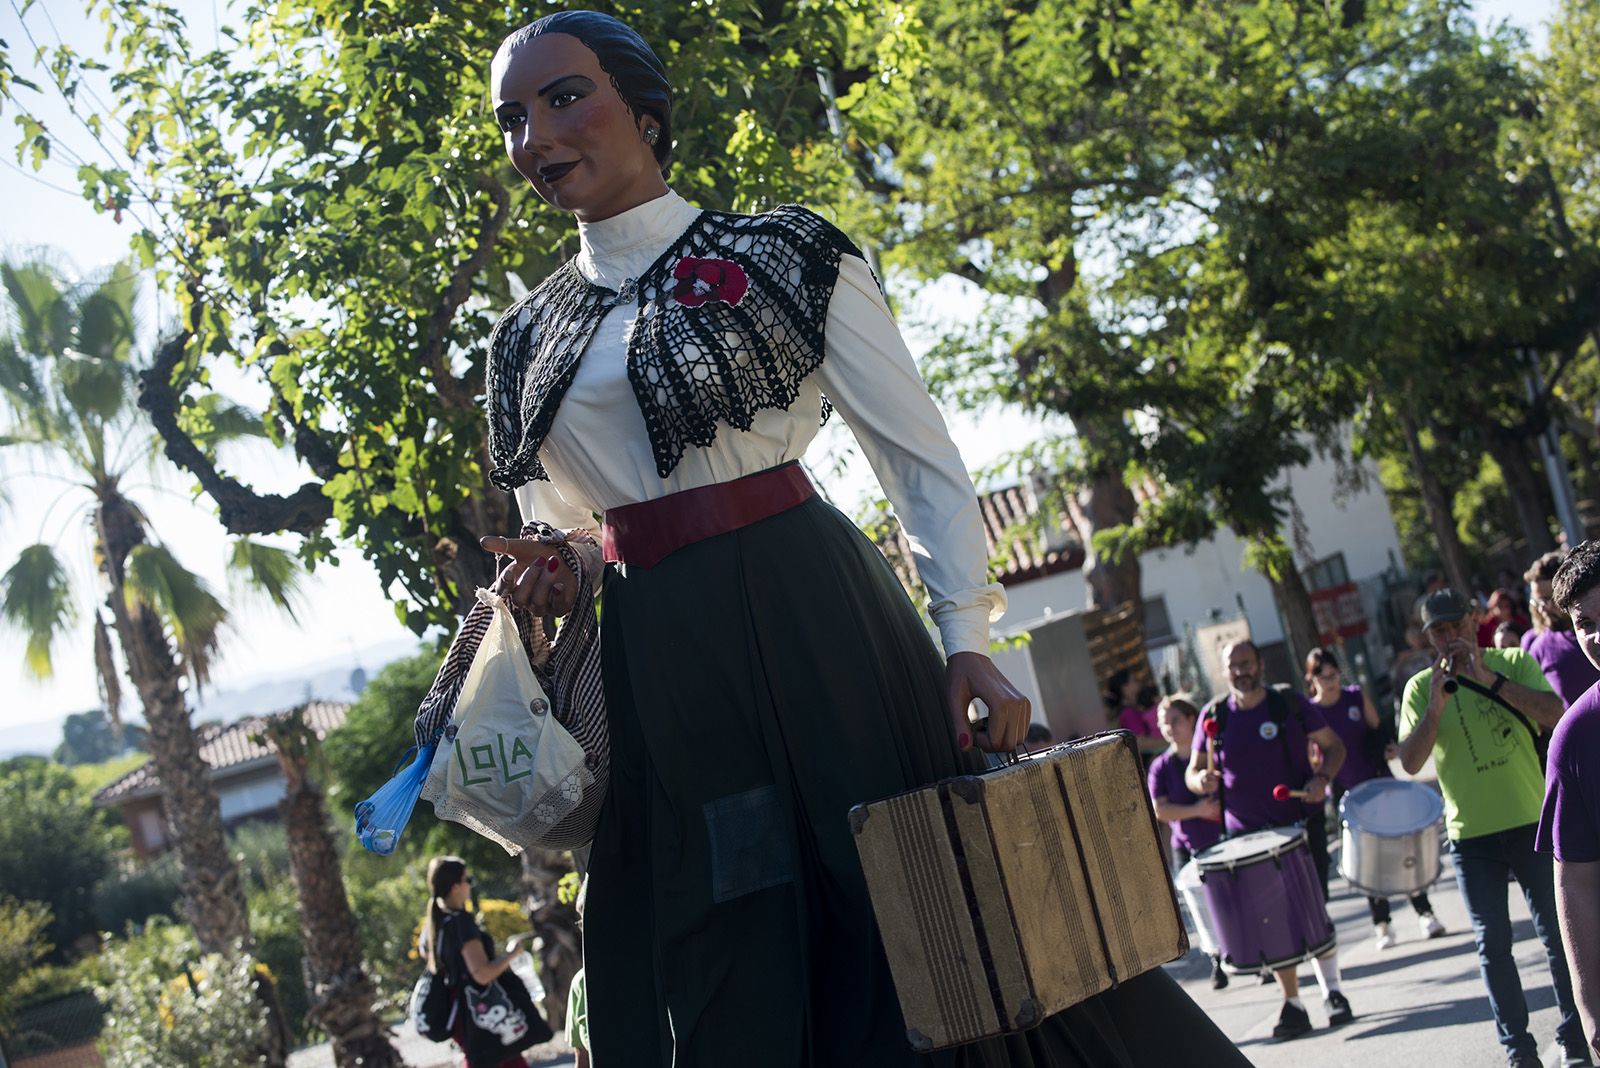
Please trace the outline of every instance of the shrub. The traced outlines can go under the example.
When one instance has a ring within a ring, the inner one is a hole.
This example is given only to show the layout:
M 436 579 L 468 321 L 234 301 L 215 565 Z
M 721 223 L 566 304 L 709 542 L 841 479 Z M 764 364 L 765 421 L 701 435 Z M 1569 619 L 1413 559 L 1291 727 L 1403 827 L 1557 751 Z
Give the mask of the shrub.
M 5 1017 L 14 1003 L 14 990 L 33 967 L 52 947 L 44 934 L 52 919 L 50 907 L 39 902 L 19 901 L 9 898 L 0 898 L 0 1028 L 11 1022 Z
M 515 902 L 501 899 L 488 898 L 479 900 L 476 919 L 479 926 L 490 935 L 495 944 L 497 952 L 501 952 L 507 940 L 513 936 L 527 931 L 531 928 L 528 919 Z
M 96 885 L 94 895 L 94 913 L 101 930 L 117 934 L 125 933 L 130 925 L 140 927 L 153 916 L 178 917 L 181 898 L 180 873 L 176 854 L 168 851 L 144 863 L 133 862 L 124 865 Z
M 243 955 L 230 959 L 217 955 L 202 955 L 188 930 L 156 921 L 140 936 L 118 945 L 108 945 L 104 953 L 108 979 L 96 992 L 107 1008 L 103 1045 L 107 1068 L 229 1068 L 260 1063 L 260 1052 L 268 1035 L 265 1009 L 255 990 L 256 963 Z

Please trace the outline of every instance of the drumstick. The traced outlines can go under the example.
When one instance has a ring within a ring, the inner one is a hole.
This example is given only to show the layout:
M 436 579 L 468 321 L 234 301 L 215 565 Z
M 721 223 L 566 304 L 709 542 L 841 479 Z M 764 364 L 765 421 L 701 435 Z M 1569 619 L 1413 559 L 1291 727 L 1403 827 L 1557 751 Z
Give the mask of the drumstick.
M 1286 801 L 1291 799 L 1308 800 L 1308 793 L 1303 790 L 1292 790 L 1285 784 L 1278 784 L 1273 788 L 1272 793 L 1275 800 Z
M 1206 754 L 1206 771 L 1214 771 L 1214 752 L 1215 742 L 1218 732 L 1218 724 L 1215 718 L 1207 718 L 1202 726 L 1207 739 Z

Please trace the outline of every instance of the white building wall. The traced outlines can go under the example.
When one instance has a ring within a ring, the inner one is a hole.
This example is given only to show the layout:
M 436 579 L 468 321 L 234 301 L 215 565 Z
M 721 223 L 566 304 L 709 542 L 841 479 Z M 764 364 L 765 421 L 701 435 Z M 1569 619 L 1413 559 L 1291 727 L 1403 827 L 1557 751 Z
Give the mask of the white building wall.
M 1243 566 L 1243 542 L 1229 530 L 1221 530 L 1194 547 L 1157 550 L 1141 555 L 1143 589 L 1145 598 L 1163 597 L 1174 632 L 1181 635 L 1185 623 L 1199 625 L 1216 618 L 1235 618 L 1243 610 L 1256 640 L 1269 643 L 1283 640 L 1283 630 L 1267 579 Z M 1318 561 L 1342 550 L 1352 582 L 1380 573 L 1401 560 L 1394 520 L 1374 467 L 1366 464 L 1367 486 L 1349 495 L 1336 492 L 1336 466 L 1329 460 L 1318 458 L 1289 474 L 1290 488 L 1303 516 L 1311 549 Z M 1085 608 L 1089 594 L 1080 570 L 1008 587 L 1009 608 L 996 633 L 1014 633 L 1049 615 Z

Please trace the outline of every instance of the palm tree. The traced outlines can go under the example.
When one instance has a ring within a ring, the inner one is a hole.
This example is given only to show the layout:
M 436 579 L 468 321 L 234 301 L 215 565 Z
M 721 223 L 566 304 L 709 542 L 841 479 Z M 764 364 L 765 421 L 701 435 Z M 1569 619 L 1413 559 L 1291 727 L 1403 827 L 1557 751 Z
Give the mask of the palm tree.
M 243 885 L 226 845 L 219 805 L 192 731 L 183 683 L 186 674 L 196 688 L 205 683 L 228 613 L 209 587 L 153 536 L 147 516 L 129 495 L 131 475 L 157 462 L 157 438 L 133 405 L 136 376 L 134 303 L 138 276 L 130 265 L 120 265 L 92 284 L 73 285 L 49 262 L 0 263 L 7 315 L 0 323 L 0 396 L 8 421 L 0 436 L 0 456 L 31 453 L 69 484 L 61 500 L 73 504 L 91 520 L 93 560 L 105 601 L 91 609 L 96 664 L 108 714 L 118 726 L 121 694 L 112 649 L 113 632 L 144 713 L 149 745 L 165 794 L 165 810 L 180 862 L 186 910 L 202 950 L 221 953 L 249 952 L 252 947 Z M 0 579 L 0 617 L 26 634 L 26 666 L 36 677 L 50 676 L 54 642 L 79 619 L 72 577 L 57 544 L 43 541 L 25 548 Z M 246 574 L 246 584 L 286 609 L 296 595 L 300 573 L 287 552 L 246 541 L 236 547 L 230 565 Z M 219 397 L 211 397 L 203 411 L 208 448 L 242 433 L 260 432 L 260 420 Z M 280 1049 L 268 1052 L 271 1063 L 283 1063 Z M 273 1006 L 277 996 L 268 986 L 262 993 Z
M 308 1018 L 329 1034 L 336 1064 L 343 1068 L 402 1068 L 404 1062 L 389 1039 L 386 1028 L 374 1006 L 375 990 L 363 964 L 359 931 L 348 901 L 322 790 L 310 777 L 309 766 L 318 739 L 306 722 L 303 707 L 265 721 L 261 733 L 275 753 L 287 783 L 286 795 L 279 805 L 286 831 L 291 871 L 296 887 L 304 939 L 310 1002 Z

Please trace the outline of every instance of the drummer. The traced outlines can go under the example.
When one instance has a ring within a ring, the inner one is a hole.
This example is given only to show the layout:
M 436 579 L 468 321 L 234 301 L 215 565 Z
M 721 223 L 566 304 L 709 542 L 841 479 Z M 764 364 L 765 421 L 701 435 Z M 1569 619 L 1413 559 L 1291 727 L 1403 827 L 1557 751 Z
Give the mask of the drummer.
M 1157 723 L 1161 736 L 1168 742 L 1168 748 L 1156 756 L 1148 769 L 1147 782 L 1157 818 L 1169 822 L 1175 868 L 1181 869 L 1199 852 L 1215 844 L 1221 838 L 1221 807 L 1215 795 L 1198 797 L 1188 789 L 1185 778 L 1200 711 L 1184 694 L 1163 698 L 1157 709 Z M 1221 990 L 1228 985 L 1228 977 L 1222 968 L 1220 951 L 1212 954 L 1212 987 Z
M 1207 720 L 1221 721 L 1220 736 L 1193 747 L 1185 782 L 1195 795 L 1219 794 L 1227 835 L 1304 822 L 1312 860 L 1317 864 L 1326 897 L 1326 830 L 1322 809 L 1326 789 L 1345 759 L 1345 743 L 1327 724 L 1320 708 L 1292 689 L 1268 689 L 1263 683 L 1264 666 L 1255 643 L 1244 639 L 1223 649 L 1230 691 L 1209 703 L 1200 721 L 1203 735 Z M 1297 968 L 1292 965 L 1274 971 L 1285 1000 L 1272 1036 L 1281 1042 L 1299 1037 L 1312 1030 L 1309 1014 L 1300 999 Z M 1330 1027 L 1346 1023 L 1355 1017 L 1342 990 L 1336 948 L 1311 961 L 1324 997 Z M 1323 752 L 1323 771 L 1312 772 L 1307 743 L 1315 741 Z M 1301 799 L 1278 800 L 1273 793 L 1279 784 L 1298 789 Z M 1209 750 L 1216 770 L 1206 767 Z
M 1342 686 L 1342 674 L 1333 653 L 1325 648 L 1315 648 L 1307 656 L 1305 667 L 1308 691 L 1329 725 L 1345 743 L 1346 757 L 1334 778 L 1332 792 L 1336 810 L 1344 793 L 1363 782 L 1376 778 L 1392 778 L 1388 762 L 1398 754 L 1398 746 L 1391 741 L 1372 702 L 1358 686 Z M 1383 950 L 1397 944 L 1391 928 L 1391 909 L 1386 897 L 1368 896 L 1368 903 L 1374 926 L 1376 949 Z M 1434 914 L 1425 891 L 1410 898 L 1424 938 L 1437 938 L 1448 932 Z

